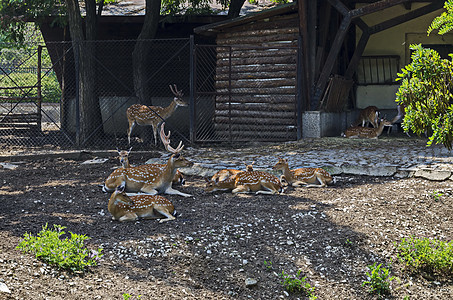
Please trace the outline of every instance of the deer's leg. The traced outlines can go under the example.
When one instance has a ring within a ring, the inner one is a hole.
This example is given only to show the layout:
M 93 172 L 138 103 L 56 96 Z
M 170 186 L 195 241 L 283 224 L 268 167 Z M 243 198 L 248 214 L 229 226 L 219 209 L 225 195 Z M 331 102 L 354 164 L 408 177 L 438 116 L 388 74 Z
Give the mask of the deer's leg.
M 134 213 L 132 212 L 128 212 L 122 216 L 118 219 L 120 222 L 129 221 L 134 221 L 138 220 L 138 216 Z
M 279 192 L 273 187 L 275 186 L 261 185 L 261 188 L 263 188 L 259 190 L 254 194 L 267 194 L 271 195 L 272 194 L 276 194 Z
M 309 188 L 314 187 L 320 188 L 321 187 L 325 187 L 327 185 L 325 181 L 323 176 L 321 174 L 317 174 L 316 172 L 315 176 L 315 180 L 320 184 L 309 184 L 305 187 Z
M 155 210 L 162 215 L 166 217 L 165 219 L 161 219 L 160 218 L 159 223 L 161 223 L 169 221 L 177 219 L 170 213 L 166 207 L 156 206 L 158 207 L 154 207 Z
M 154 143 L 156 147 L 157 145 L 157 134 L 158 124 L 154 125 L 153 123 L 152 125 L 153 132 L 154 138 Z
M 179 195 L 185 197 L 192 197 L 192 195 L 191 194 L 187 194 L 174 189 L 170 187 L 168 187 L 165 191 L 164 193 L 167 194 L 175 195 Z
M 140 192 L 147 194 L 154 195 L 158 194 L 158 191 L 155 189 L 149 186 L 145 186 L 140 189 Z
M 249 193 L 250 191 L 249 187 L 248 187 L 244 185 L 240 185 L 238 186 L 234 189 L 232 191 L 233 194 L 240 193 Z
M 298 187 L 307 185 L 307 182 L 299 180 L 300 181 L 294 181 L 291 185 L 294 187 Z
M 128 136 L 128 142 L 130 146 L 130 140 L 132 131 L 135 126 L 136 122 L 135 124 L 135 121 L 129 121 Z

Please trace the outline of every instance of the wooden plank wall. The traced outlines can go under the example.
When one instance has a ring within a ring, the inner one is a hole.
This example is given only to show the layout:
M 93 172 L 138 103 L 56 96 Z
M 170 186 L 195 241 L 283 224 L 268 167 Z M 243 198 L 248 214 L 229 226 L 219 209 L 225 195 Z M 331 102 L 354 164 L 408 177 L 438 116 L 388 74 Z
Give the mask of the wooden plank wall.
M 251 139 L 266 140 L 296 140 L 296 67 L 298 26 L 296 13 L 267 19 L 231 28 L 217 36 L 217 52 L 216 79 L 215 85 L 217 93 L 215 111 L 215 128 L 218 135 L 228 137 L 233 140 L 247 140 Z

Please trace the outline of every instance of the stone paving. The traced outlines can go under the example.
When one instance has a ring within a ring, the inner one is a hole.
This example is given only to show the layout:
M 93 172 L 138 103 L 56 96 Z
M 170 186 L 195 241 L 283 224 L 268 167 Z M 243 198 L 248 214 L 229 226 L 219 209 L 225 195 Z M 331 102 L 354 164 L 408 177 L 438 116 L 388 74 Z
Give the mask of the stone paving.
M 393 176 L 401 178 L 414 176 L 434 180 L 453 180 L 453 152 L 440 145 L 426 146 L 427 139 L 403 137 L 405 138 L 393 138 L 386 137 L 376 140 L 333 138 L 305 139 L 301 141 L 278 144 L 260 144 L 238 148 L 224 148 L 220 147 L 206 148 L 190 148 L 183 150 L 183 155 L 196 164 L 191 168 L 187 168 L 180 170 L 188 175 L 210 176 L 218 170 L 225 168 L 243 169 L 245 163 L 249 164 L 255 161 L 254 168 L 258 170 L 265 170 L 270 172 L 278 157 L 282 157 L 288 160 L 290 168 L 311 167 L 323 167 L 333 175 L 347 174 L 377 176 Z M 169 155 L 165 154 L 164 157 L 149 160 L 148 163 L 161 162 Z

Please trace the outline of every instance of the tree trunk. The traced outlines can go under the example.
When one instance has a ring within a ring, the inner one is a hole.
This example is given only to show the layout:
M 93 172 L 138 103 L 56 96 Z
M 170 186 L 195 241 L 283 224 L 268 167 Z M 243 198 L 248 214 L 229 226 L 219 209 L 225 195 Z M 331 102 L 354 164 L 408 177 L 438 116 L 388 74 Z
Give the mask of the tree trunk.
M 74 49 L 75 61 L 79 63 L 79 73 L 77 74 L 79 81 L 79 102 L 80 124 L 80 133 L 76 144 L 81 145 L 87 141 L 94 133 L 97 128 L 102 129 L 102 121 L 100 109 L 96 94 L 96 83 L 95 62 L 94 58 L 95 52 L 95 46 L 93 42 L 86 42 L 86 40 L 93 41 L 96 35 L 96 6 L 94 0 L 86 0 L 86 7 L 87 14 L 86 19 L 86 39 L 84 38 L 81 14 L 79 5 L 77 0 L 66 0 L 71 37 Z
M 146 0 L 146 13 L 143 26 L 134 48 L 133 54 L 133 76 L 135 93 L 141 103 L 144 104 L 152 105 L 149 97 L 150 93 L 150 88 L 148 80 L 148 71 L 149 65 L 147 62 L 148 53 L 151 46 L 149 40 L 155 38 L 157 30 L 160 14 L 161 4 L 161 0 Z
M 234 18 L 239 16 L 240 12 L 241 9 L 245 1 L 246 0 L 231 0 L 230 3 L 228 11 L 228 18 Z

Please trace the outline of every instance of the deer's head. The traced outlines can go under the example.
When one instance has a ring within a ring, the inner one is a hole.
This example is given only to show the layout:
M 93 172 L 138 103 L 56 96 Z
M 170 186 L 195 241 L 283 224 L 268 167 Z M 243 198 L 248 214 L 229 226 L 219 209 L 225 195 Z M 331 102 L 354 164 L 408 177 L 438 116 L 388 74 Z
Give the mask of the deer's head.
M 286 168 L 287 166 L 288 168 L 288 163 L 286 159 L 282 158 L 279 158 L 278 162 L 273 166 L 273 170 L 282 170 Z
M 187 102 L 184 101 L 182 97 L 183 97 L 183 94 L 181 90 L 178 91 L 176 84 L 173 84 L 173 86 L 171 85 L 169 85 L 170 88 L 175 97 L 174 96 L 174 100 L 177 106 L 186 106 L 188 105 Z

